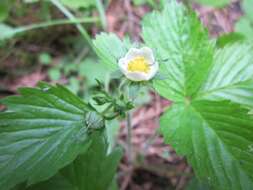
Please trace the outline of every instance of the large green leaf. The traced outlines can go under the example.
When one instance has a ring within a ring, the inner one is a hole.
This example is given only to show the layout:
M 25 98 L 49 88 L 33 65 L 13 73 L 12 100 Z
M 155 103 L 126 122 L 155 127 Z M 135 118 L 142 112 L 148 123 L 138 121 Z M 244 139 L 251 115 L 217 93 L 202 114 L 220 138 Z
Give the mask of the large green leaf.
M 252 149 L 253 141 L 253 118 L 247 114 L 248 110 L 240 107 L 240 105 L 226 101 L 222 102 L 202 101 L 201 101 L 190 104 L 177 103 L 172 106 L 161 119 L 161 130 L 167 143 L 171 143 L 178 153 L 186 157 L 193 167 L 196 173 L 202 180 L 206 180 L 217 189 L 228 190 L 251 190 L 253 186 L 253 153 Z
M 253 54 L 253 49 L 251 45 L 245 44 L 236 44 L 217 50 L 214 56 L 214 62 L 210 71 L 207 79 L 204 83 L 197 97 L 199 99 L 219 100 L 226 99 L 246 105 L 253 106 Z
M 165 80 L 155 80 L 154 85 L 157 91 L 163 96 L 172 100 L 183 100 L 186 96 L 189 97 L 193 96 L 199 88 L 207 73 L 212 62 L 213 54 L 213 44 L 209 42 L 207 31 L 202 26 L 197 17 L 194 13 L 190 12 L 181 4 L 174 1 L 170 1 L 161 13 L 155 12 L 145 18 L 143 24 L 143 36 L 145 43 L 155 51 L 157 59 L 160 65 L 160 72 L 168 78 Z
M 107 154 L 107 144 L 106 140 L 101 133 L 94 133 L 92 136 L 92 143 L 88 150 L 83 154 L 79 156 L 74 162 L 63 170 L 64 175 L 70 180 L 72 184 L 79 188 L 77 190 L 107 190 L 110 186 L 113 180 L 119 160 L 120 160 L 123 152 L 119 149 L 114 149 L 111 153 Z
M 24 88 L 20 89 L 21 96 L 12 96 L 0 101 L 7 105 L 9 109 L 5 112 L 0 113 L 0 189 L 5 190 L 9 189 L 18 183 L 26 181 L 31 184 L 47 179 L 55 174 L 58 170 L 71 162 L 81 153 L 87 149 L 89 142 L 85 120 L 85 115 L 88 111 L 88 107 L 82 100 L 60 85 L 54 86 L 50 86 L 46 84 L 41 84 L 41 88 Z

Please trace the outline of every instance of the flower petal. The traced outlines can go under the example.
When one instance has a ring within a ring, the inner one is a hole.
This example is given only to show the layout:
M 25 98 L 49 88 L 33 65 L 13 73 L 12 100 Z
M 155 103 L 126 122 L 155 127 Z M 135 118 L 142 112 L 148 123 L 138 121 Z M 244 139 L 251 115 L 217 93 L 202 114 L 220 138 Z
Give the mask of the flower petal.
M 140 72 L 127 72 L 125 75 L 127 78 L 133 81 L 145 81 L 147 77 L 147 74 Z
M 148 47 L 142 47 L 140 50 L 140 55 L 144 57 L 150 64 L 152 64 L 156 61 L 155 60 L 152 49 Z
M 158 62 L 156 62 L 151 66 L 150 71 L 151 72 L 147 73 L 146 78 L 146 80 L 150 80 L 151 79 L 155 76 L 159 69 L 159 65 Z

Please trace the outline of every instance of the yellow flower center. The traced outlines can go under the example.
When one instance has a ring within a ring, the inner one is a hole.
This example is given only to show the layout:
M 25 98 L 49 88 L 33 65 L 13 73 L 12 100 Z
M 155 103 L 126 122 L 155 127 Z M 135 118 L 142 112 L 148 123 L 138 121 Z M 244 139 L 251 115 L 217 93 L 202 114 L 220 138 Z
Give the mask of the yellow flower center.
M 143 57 L 137 57 L 135 58 L 128 63 L 128 71 L 133 72 L 139 72 L 148 73 L 150 70 L 150 66 L 147 60 Z

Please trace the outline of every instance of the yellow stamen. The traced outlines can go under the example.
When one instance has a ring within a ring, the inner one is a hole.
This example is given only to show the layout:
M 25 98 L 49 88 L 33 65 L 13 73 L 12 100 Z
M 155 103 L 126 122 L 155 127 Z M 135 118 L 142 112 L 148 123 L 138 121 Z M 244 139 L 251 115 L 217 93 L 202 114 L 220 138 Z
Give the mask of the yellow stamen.
M 150 71 L 150 67 L 147 60 L 143 57 L 137 57 L 135 58 L 128 63 L 128 71 L 133 72 L 141 72 L 148 73 Z

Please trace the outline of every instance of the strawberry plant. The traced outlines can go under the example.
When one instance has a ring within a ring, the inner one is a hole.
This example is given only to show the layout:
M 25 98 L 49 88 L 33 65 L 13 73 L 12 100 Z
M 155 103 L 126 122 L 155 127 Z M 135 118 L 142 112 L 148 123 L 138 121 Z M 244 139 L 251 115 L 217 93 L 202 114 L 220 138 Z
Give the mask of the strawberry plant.
M 85 102 L 60 85 L 52 86 L 41 82 L 37 88 L 20 88 L 20 96 L 8 97 L 0 101 L 8 107 L 7 111 L 0 113 L 0 189 L 7 190 L 23 183 L 23 188 L 38 188 L 42 185 L 48 189 L 59 188 L 59 182 L 67 189 L 87 190 L 85 189 L 103 190 L 110 189 L 114 174 L 122 152 L 116 148 L 107 149 L 108 142 L 104 130 L 106 121 L 125 116 L 130 120 L 129 110 L 133 108 L 134 97 L 131 92 L 133 88 L 136 94 L 139 87 L 144 86 L 152 87 L 156 92 L 173 103 L 160 118 L 160 131 L 164 138 L 165 143 L 171 144 L 178 154 L 185 157 L 194 170 L 198 179 L 205 181 L 214 189 L 221 190 L 252 190 L 253 183 L 253 119 L 249 112 L 253 105 L 253 66 L 252 45 L 245 42 L 235 43 L 218 48 L 215 41 L 209 39 L 208 32 L 202 25 L 195 13 L 174 0 L 165 3 L 164 9 L 160 12 L 153 12 L 144 18 L 142 24 L 142 35 L 143 42 L 136 47 L 127 40 L 121 40 L 114 34 L 103 33 L 96 36 L 92 44 L 94 50 L 102 62 L 112 74 L 122 80 L 117 95 L 112 95 L 102 89 L 103 85 L 98 81 L 101 91 L 93 95 L 93 102 Z

